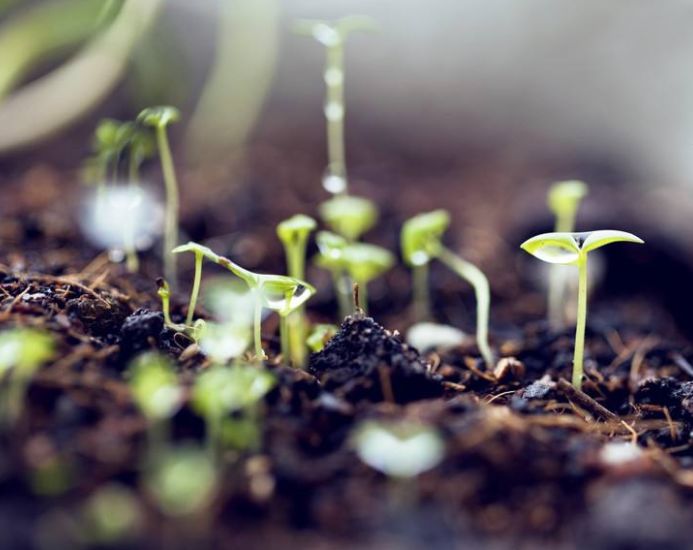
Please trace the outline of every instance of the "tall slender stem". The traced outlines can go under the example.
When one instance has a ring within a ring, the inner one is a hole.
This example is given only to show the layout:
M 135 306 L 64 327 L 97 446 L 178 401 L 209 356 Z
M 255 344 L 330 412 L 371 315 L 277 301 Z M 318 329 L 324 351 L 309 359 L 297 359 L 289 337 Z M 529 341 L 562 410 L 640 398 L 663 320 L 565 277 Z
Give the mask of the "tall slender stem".
M 430 303 L 429 280 L 429 263 L 413 266 L 413 300 L 415 321 L 419 322 L 425 321 L 430 318 Z
M 324 79 L 326 86 L 326 97 L 324 109 L 327 125 L 328 159 L 328 168 L 330 175 L 342 178 L 344 187 L 341 193 L 348 193 L 345 151 L 344 128 L 345 105 L 344 98 L 344 50 L 343 43 L 340 39 L 336 44 L 327 47 Z
M 164 260 L 164 270 L 165 276 L 171 286 L 175 288 L 177 279 L 176 270 L 176 257 L 171 251 L 176 247 L 178 238 L 179 192 L 171 151 L 165 126 L 157 126 L 156 133 L 162 171 L 164 179 L 166 198 L 163 256 Z
M 572 380 L 573 386 L 579 389 L 581 387 L 583 374 L 584 347 L 586 324 L 587 302 L 587 254 L 581 254 L 578 264 L 578 271 L 579 275 L 578 286 L 578 305 L 574 354 Z
M 265 359 L 266 357 L 265 353 L 262 347 L 262 337 L 261 333 L 262 321 L 262 303 L 259 289 L 255 289 L 254 320 L 254 334 L 255 354 L 258 359 Z
M 291 346 L 289 322 L 289 316 L 280 315 L 280 341 L 281 353 L 284 360 L 288 362 L 292 361 L 291 354 Z
M 476 329 L 476 333 L 477 345 L 484 360 L 489 367 L 494 366 L 494 355 L 488 343 L 488 333 L 490 302 L 490 290 L 488 280 L 481 270 L 474 265 L 457 256 L 445 247 L 441 247 L 438 258 L 453 271 L 471 284 L 475 292 L 477 310 Z
M 203 256 L 200 252 L 195 251 L 195 268 L 193 285 L 186 318 L 186 325 L 192 326 L 196 304 L 199 295 L 201 280 Z

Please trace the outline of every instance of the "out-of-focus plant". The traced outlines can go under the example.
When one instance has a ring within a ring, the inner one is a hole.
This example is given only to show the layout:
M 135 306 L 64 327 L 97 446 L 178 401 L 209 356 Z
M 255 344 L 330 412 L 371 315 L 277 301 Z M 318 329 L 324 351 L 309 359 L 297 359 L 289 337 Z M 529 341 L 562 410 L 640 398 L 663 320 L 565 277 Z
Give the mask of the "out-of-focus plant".
M 368 284 L 374 279 L 380 276 L 390 269 L 391 269 L 395 262 L 394 255 L 386 249 L 382 247 L 365 243 L 350 243 L 344 248 L 342 257 L 344 266 L 352 281 L 358 285 L 360 304 L 364 311 L 368 311 Z
M 323 186 L 330 193 L 339 194 L 348 193 L 348 183 L 344 139 L 345 104 L 344 99 L 344 50 L 346 39 L 354 31 L 372 31 L 378 27 L 370 17 L 353 15 L 335 21 L 315 20 L 303 20 L 296 23 L 296 32 L 313 38 L 326 48 L 326 60 L 323 76 L 326 87 L 326 96 L 324 106 L 324 113 L 327 123 L 328 166 L 323 179 Z
M 164 454 L 168 438 L 169 420 L 178 409 L 182 402 L 183 392 L 172 364 L 166 357 L 154 352 L 147 352 L 136 358 L 130 365 L 130 377 L 129 382 L 134 402 L 149 422 L 148 434 L 149 454 L 150 458 L 155 458 Z
M 549 190 L 547 197 L 547 203 L 550 209 L 555 216 L 555 232 L 564 233 L 574 232 L 577 212 L 581 202 L 588 192 L 587 186 L 584 182 L 575 180 L 557 182 Z M 556 331 L 564 326 L 566 282 L 565 272 L 560 266 L 555 266 L 550 270 L 549 283 L 548 306 L 548 317 L 550 326 Z
M 49 334 L 40 330 L 31 328 L 16 328 L 0 332 L 0 383 L 0 387 L 5 386 L 0 394 L 0 423 L 5 424 L 13 422 L 21 412 L 26 389 L 37 369 L 54 355 L 55 343 L 53 337 Z
M 330 324 L 315 324 L 313 327 L 311 332 L 306 341 L 307 345 L 314 354 L 322 350 L 328 341 L 337 333 L 339 329 L 336 325 Z
M 344 267 L 343 256 L 343 252 L 348 243 L 344 237 L 327 231 L 319 231 L 316 237 L 319 253 L 314 260 L 317 265 L 327 270 L 331 273 L 334 292 L 338 303 L 340 320 L 350 314 L 351 310 L 351 301 L 350 303 L 351 290 L 348 278 Z
M 142 525 L 142 510 L 137 498 L 130 489 L 123 485 L 112 483 L 98 489 L 84 502 L 80 516 L 80 522 L 85 528 L 84 536 L 92 543 L 101 546 L 113 546 L 133 538 Z
M 356 241 L 377 223 L 378 217 L 378 209 L 374 202 L 366 198 L 344 195 L 340 195 L 323 202 L 319 207 L 320 216 L 330 229 L 350 241 Z
M 207 247 L 193 242 L 175 248 L 174 253 L 191 252 L 199 253 L 209 260 L 227 269 L 245 282 L 253 296 L 254 304 L 253 320 L 255 351 L 257 358 L 265 358 L 266 356 L 262 347 L 261 327 L 263 307 L 276 311 L 284 323 L 287 316 L 305 303 L 315 292 L 315 288 L 306 282 L 295 278 L 278 275 L 258 274 L 243 268 L 229 259 L 217 254 Z
M 577 388 L 581 388 L 583 373 L 584 345 L 587 308 L 587 261 L 589 252 L 615 242 L 629 242 L 642 244 L 644 242 L 638 237 L 627 232 L 612 230 L 600 230 L 591 232 L 577 233 L 547 233 L 538 235 L 526 241 L 521 245 L 522 249 L 543 261 L 554 264 L 572 265 L 578 267 L 578 305 L 572 379 L 573 385 Z
M 208 448 L 213 456 L 217 456 L 228 441 L 234 447 L 240 450 L 253 447 L 257 440 L 255 436 L 258 432 L 257 409 L 259 402 L 276 384 L 276 378 L 265 369 L 247 365 L 237 365 L 232 367 L 214 366 L 197 377 L 192 396 L 192 403 L 195 410 L 205 419 Z M 242 413 L 242 418 L 227 418 L 230 413 Z M 244 435 L 251 436 L 247 440 Z
M 296 215 L 278 224 L 277 233 L 284 247 L 287 263 L 287 271 L 289 276 L 298 279 L 305 279 L 305 265 L 307 244 L 310 234 L 317 228 L 317 223 L 313 218 L 303 215 Z M 286 318 L 287 329 L 282 340 L 282 354 L 286 360 L 291 362 L 293 366 L 301 368 L 305 365 L 306 350 L 305 335 L 307 322 L 303 307 L 300 307 Z
M 481 270 L 474 265 L 458 256 L 442 244 L 442 238 L 450 223 L 449 213 L 443 209 L 431 212 L 418 215 L 405 222 L 401 235 L 401 245 L 404 258 L 407 264 L 415 268 L 426 268 L 432 259 L 437 259 L 462 278 L 470 283 L 475 290 L 477 312 L 476 329 L 477 346 L 484 360 L 489 367 L 494 364 L 494 356 L 488 342 L 488 333 L 490 302 L 490 292 L 488 280 Z M 420 302 L 417 309 L 425 311 L 428 303 L 428 282 L 427 271 L 418 271 L 415 283 L 415 301 Z

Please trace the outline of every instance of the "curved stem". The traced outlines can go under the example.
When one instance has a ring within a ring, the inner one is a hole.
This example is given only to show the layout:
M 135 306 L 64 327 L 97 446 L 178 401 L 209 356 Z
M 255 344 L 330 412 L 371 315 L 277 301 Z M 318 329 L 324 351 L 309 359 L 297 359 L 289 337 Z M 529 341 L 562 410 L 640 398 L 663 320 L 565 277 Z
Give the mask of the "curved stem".
M 177 246 L 178 232 L 179 191 L 168 138 L 165 127 L 157 126 L 156 133 L 162 171 L 164 179 L 166 199 L 163 252 L 165 277 L 172 286 L 176 287 L 176 256 L 171 252 Z
M 578 285 L 578 305 L 574 354 L 572 380 L 573 386 L 579 389 L 581 386 L 583 374 L 584 347 L 586 323 L 587 303 L 587 254 L 580 257 L 578 265 L 579 280 Z
M 477 310 L 476 329 L 476 333 L 477 345 L 484 360 L 488 367 L 494 366 L 494 355 L 488 343 L 488 333 L 490 302 L 490 290 L 488 280 L 481 270 L 474 265 L 464 260 L 453 253 L 445 247 L 441 247 L 438 258 L 453 271 L 471 284 L 475 292 Z
M 199 294 L 200 289 L 202 269 L 203 255 L 199 252 L 195 251 L 195 268 L 193 285 L 186 318 L 186 325 L 192 326 L 195 309 Z
M 412 268 L 413 282 L 413 297 L 414 317 L 417 322 L 422 322 L 430 319 L 430 303 L 429 280 L 429 263 L 421 265 L 417 265 Z

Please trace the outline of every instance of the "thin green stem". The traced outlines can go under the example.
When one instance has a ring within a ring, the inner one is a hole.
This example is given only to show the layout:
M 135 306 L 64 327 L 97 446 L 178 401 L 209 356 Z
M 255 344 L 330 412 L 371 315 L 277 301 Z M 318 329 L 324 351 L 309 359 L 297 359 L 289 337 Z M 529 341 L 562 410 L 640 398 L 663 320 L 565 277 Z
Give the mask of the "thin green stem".
M 477 345 L 482 356 L 488 367 L 494 366 L 494 355 L 488 343 L 488 333 L 490 302 L 490 290 L 488 280 L 481 270 L 469 262 L 464 260 L 453 253 L 445 247 L 441 247 L 438 258 L 454 272 L 471 284 L 475 292 L 477 310 L 476 333 Z
M 283 326 L 286 336 L 282 334 L 282 338 L 286 337 L 286 349 L 282 339 L 282 354 L 285 360 L 290 362 L 294 367 L 301 368 L 305 366 L 306 349 L 305 318 L 305 308 L 302 306 L 289 315 L 286 319 L 282 318 Z M 305 262 L 308 234 L 302 238 L 298 238 L 293 242 L 286 243 L 285 250 L 287 261 L 287 269 L 289 276 L 301 280 L 305 279 Z
M 165 277 L 174 288 L 177 280 L 176 269 L 176 256 L 171 251 L 176 247 L 178 238 L 179 191 L 166 128 L 162 126 L 157 126 L 156 133 L 161 165 L 165 187 L 166 199 L 163 252 Z
M 265 359 L 266 357 L 265 353 L 262 347 L 262 336 L 261 332 L 262 326 L 262 303 L 259 289 L 255 289 L 254 320 L 254 341 L 256 357 L 261 360 Z
M 583 374 L 584 346 L 586 325 L 587 303 L 587 255 L 583 254 L 578 261 L 578 271 L 579 275 L 578 284 L 578 305 L 574 354 L 572 380 L 573 386 L 579 389 L 581 387 Z
M 344 49 L 342 41 L 327 48 L 324 76 L 326 87 L 325 115 L 327 120 L 328 168 L 331 175 L 343 178 L 344 182 L 343 194 L 348 194 L 344 134 L 344 117 L 345 113 L 344 90 Z
M 340 316 L 340 322 L 352 312 L 350 297 L 350 293 L 346 290 L 350 286 L 345 282 L 346 276 L 342 271 L 336 270 L 332 272 L 334 290 L 337 298 Z
M 414 266 L 412 270 L 413 278 L 413 295 L 414 317 L 417 322 L 422 322 L 430 319 L 430 303 L 429 280 L 429 263 Z
M 291 348 L 290 331 L 288 317 L 290 316 L 280 315 L 280 337 L 281 353 L 284 361 L 288 362 L 292 362 L 291 352 Z
M 195 251 L 195 264 L 194 279 L 187 313 L 186 320 L 186 326 L 192 326 L 196 306 L 200 290 L 203 256 L 200 252 Z

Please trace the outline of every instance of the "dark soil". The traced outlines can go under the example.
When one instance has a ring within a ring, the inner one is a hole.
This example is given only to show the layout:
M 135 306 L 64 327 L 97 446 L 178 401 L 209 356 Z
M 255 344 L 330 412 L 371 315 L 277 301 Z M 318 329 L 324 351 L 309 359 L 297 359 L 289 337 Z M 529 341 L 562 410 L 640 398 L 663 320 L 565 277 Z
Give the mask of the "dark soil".
M 543 323 L 543 298 L 518 271 L 492 259 L 484 262 L 495 289 L 492 334 L 502 359 L 496 368 L 486 368 L 472 344 L 422 355 L 402 342 L 395 330 L 408 325 L 409 275 L 399 267 L 372 288 L 374 317 L 350 316 L 323 351 L 311 357 L 307 372 L 285 367 L 276 354 L 275 320 L 265 323 L 265 344 L 272 352 L 267 364 L 280 381 L 262 404 L 262 431 L 258 450 L 226 455 L 218 496 L 209 512 L 194 523 L 165 520 L 140 481 L 147 423 L 133 404 L 127 382 L 127 365 L 139 352 L 156 349 L 174 358 L 185 387 L 209 364 L 191 340 L 164 327 L 154 283 L 160 263 L 153 253 L 145 256 L 142 274 L 130 275 L 82 242 L 55 187 L 62 177 L 48 170 L 30 173 L 6 190 L 11 199 L 0 207 L 0 326 L 39 326 L 57 336 L 59 355 L 34 376 L 20 420 L 0 437 L 0 548 L 79 548 L 93 544 L 81 538 L 80 507 L 99 488 L 114 480 L 134 490 L 143 510 L 140 529 L 118 546 L 136 548 L 169 547 L 277 548 L 286 545 L 314 548 L 480 548 L 689 548 L 693 539 L 693 367 L 689 362 L 693 354 L 656 294 L 608 303 L 596 295 L 590 315 L 584 395 L 573 394 L 558 380 L 571 378 L 572 329 L 553 334 Z M 358 460 L 350 442 L 350 432 L 361 420 L 407 418 L 427 423 L 441 431 L 447 452 L 441 464 L 410 483 L 393 483 Z M 281 253 L 274 242 L 272 221 L 304 204 L 290 193 L 281 208 L 266 197 L 240 189 L 231 204 L 254 204 L 256 218 L 238 220 L 225 227 L 231 238 L 217 242 L 219 251 L 269 269 L 281 271 Z M 432 270 L 436 317 L 472 330 L 473 297 L 467 287 L 442 270 Z M 173 442 L 204 440 L 204 423 L 186 403 L 173 419 Z M 368 239 L 395 247 L 396 229 L 418 196 L 410 191 L 402 213 L 384 206 L 382 228 Z M 334 308 L 327 277 L 310 270 L 320 292 L 307 310 L 314 320 L 331 320 Z M 205 216 L 192 205 L 183 220 L 189 235 L 202 240 L 218 233 L 206 226 L 216 213 Z M 36 481 L 56 466 L 68 472 L 64 486 L 48 487 Z M 176 299 L 173 314 L 179 320 L 186 304 Z M 628 442 L 636 443 L 639 453 L 622 451 Z

